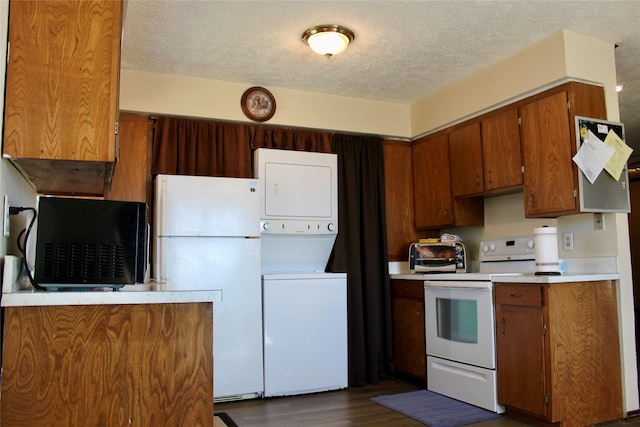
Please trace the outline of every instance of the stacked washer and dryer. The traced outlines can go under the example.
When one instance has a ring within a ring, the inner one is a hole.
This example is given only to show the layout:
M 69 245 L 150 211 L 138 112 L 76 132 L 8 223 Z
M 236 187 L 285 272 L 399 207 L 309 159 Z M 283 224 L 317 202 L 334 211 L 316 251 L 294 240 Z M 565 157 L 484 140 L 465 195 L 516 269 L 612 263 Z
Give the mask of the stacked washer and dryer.
M 263 303 L 264 361 L 264 397 L 301 394 L 346 388 L 348 383 L 347 318 L 347 302 L 346 273 L 326 273 L 325 269 L 338 232 L 337 155 L 273 149 L 259 149 L 255 151 L 254 164 L 255 178 L 259 178 L 262 184 L 261 205 L 261 260 Z

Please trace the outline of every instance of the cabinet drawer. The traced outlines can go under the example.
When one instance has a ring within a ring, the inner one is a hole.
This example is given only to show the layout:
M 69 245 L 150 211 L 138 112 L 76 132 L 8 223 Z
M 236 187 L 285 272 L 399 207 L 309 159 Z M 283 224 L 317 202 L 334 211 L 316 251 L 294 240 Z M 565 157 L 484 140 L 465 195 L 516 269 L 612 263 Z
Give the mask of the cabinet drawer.
M 538 307 L 542 306 L 542 293 L 539 285 L 495 285 L 495 299 L 496 305 L 508 305 L 527 306 Z
M 392 297 L 401 297 L 414 298 L 424 300 L 424 281 L 420 280 L 391 280 Z

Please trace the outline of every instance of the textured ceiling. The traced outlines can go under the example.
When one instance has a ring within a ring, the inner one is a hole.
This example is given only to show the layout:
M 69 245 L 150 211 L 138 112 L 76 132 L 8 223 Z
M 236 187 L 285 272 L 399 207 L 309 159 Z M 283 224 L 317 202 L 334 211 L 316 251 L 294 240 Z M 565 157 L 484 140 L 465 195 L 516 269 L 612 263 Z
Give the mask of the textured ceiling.
M 625 124 L 627 142 L 640 151 L 640 1 L 521 1 L 509 0 L 461 1 L 245 1 L 129 0 L 125 16 L 122 68 L 309 91 L 409 104 L 469 75 L 563 29 L 591 36 L 617 45 L 616 62 L 618 81 L 626 85 L 619 95 L 621 119 Z M 346 52 L 330 59 L 314 54 L 301 39 L 302 33 L 310 26 L 328 23 L 342 24 L 355 32 L 356 38 Z

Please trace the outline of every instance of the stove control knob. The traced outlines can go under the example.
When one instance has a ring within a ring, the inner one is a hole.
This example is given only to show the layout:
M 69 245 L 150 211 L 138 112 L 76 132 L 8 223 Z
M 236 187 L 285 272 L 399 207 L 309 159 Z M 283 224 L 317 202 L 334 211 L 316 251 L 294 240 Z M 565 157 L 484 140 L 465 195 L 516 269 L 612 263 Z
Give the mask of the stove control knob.
M 268 231 L 271 229 L 271 224 L 268 222 L 264 222 L 262 226 L 263 230 Z
M 335 224 L 333 223 L 329 223 L 327 227 L 328 231 L 335 231 Z
M 485 253 L 489 251 L 489 248 L 487 244 L 484 244 L 482 249 Z
M 496 250 L 496 244 L 494 243 L 490 243 L 490 251 L 493 252 Z
M 531 240 L 528 240 L 527 245 L 529 249 L 530 249 L 534 248 L 535 244 L 535 243 L 533 239 L 529 239 Z

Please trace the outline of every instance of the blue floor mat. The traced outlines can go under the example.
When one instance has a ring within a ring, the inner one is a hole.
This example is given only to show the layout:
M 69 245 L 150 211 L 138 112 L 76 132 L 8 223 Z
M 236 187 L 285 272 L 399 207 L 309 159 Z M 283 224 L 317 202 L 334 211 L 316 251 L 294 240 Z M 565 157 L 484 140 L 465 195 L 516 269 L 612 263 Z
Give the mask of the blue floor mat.
M 402 414 L 431 427 L 453 427 L 491 420 L 499 418 L 499 414 L 426 390 L 420 390 L 406 393 L 391 395 L 384 395 L 372 398 L 370 400 Z

